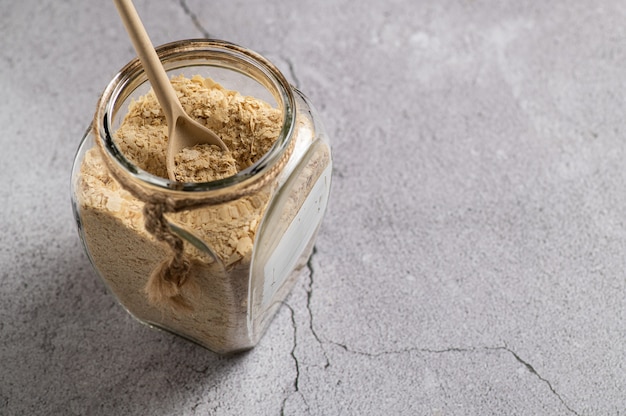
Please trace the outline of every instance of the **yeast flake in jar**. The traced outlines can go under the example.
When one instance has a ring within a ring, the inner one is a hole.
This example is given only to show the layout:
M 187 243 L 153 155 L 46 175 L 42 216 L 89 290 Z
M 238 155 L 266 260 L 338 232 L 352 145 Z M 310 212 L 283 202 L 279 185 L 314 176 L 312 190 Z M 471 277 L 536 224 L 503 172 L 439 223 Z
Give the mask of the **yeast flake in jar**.
M 72 174 L 72 201 L 80 235 L 95 270 L 122 306 L 140 321 L 175 333 L 221 354 L 251 349 L 258 341 L 309 259 L 329 198 L 332 164 L 329 142 L 313 108 L 270 62 L 250 50 L 222 41 L 190 40 L 165 45 L 156 49 L 186 112 L 213 130 L 226 143 L 229 153 L 206 145 L 185 149 L 177 155 L 176 181 L 168 181 L 165 162 L 167 124 L 138 60 L 133 60 L 114 77 L 99 100 L 93 123 L 78 148 Z

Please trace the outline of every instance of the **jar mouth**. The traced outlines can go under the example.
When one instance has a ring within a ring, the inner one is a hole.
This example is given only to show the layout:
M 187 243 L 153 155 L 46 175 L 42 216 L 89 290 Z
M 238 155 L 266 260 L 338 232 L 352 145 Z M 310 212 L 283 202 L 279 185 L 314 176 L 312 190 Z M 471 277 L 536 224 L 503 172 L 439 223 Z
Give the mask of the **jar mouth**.
M 179 70 L 198 68 L 211 69 L 229 72 L 263 87 L 282 112 L 282 124 L 280 132 L 273 146 L 253 164 L 231 176 L 208 182 L 178 182 L 149 173 L 132 163 L 117 146 L 113 137 L 115 129 L 114 122 L 121 111 L 124 115 L 127 109 L 124 104 L 138 88 L 150 85 L 139 58 L 135 58 L 122 68 L 105 89 L 97 108 L 95 119 L 96 136 L 108 157 L 117 166 L 115 170 L 146 184 L 161 190 L 196 192 L 216 191 L 253 181 L 262 176 L 278 163 L 291 142 L 295 125 L 295 100 L 289 83 L 278 69 L 269 61 L 255 52 L 226 41 L 211 39 L 190 39 L 168 43 L 154 48 L 167 72 Z

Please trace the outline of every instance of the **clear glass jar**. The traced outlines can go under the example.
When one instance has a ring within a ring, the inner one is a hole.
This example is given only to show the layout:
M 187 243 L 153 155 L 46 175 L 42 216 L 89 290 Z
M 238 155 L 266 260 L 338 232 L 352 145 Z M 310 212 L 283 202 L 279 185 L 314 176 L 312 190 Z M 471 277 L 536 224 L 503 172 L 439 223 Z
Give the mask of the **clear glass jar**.
M 252 348 L 258 341 L 311 255 L 329 196 L 332 165 L 329 143 L 316 114 L 305 97 L 288 83 L 276 67 L 254 52 L 226 42 L 211 40 L 186 40 L 161 46 L 157 51 L 169 75 L 202 76 L 209 77 L 229 89 L 264 100 L 282 111 L 282 128 L 273 148 L 250 167 L 228 178 L 204 183 L 179 183 L 148 173 L 129 161 L 115 143 L 114 133 L 121 124 L 130 102 L 145 94 L 150 87 L 139 60 L 133 60 L 118 73 L 106 88 L 98 104 L 93 122 L 80 144 L 72 171 L 72 200 L 79 233 L 92 264 L 113 295 L 139 321 L 178 334 L 218 353 L 231 353 Z M 158 234 L 159 227 L 170 239 Z M 162 291 L 154 295 L 154 287 Z

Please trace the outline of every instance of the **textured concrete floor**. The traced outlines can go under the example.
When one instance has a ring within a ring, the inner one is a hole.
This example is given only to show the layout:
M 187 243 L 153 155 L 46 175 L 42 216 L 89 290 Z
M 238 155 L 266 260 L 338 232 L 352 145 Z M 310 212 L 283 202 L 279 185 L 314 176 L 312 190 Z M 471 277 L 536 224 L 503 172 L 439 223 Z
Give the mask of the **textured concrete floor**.
M 226 39 L 254 49 L 275 61 L 318 107 L 334 144 L 335 167 L 332 200 L 308 275 L 301 279 L 257 349 L 236 358 L 222 358 L 182 339 L 138 324 L 119 307 L 96 277 L 80 245 L 69 203 L 69 173 L 76 147 L 93 114 L 98 95 L 118 69 L 134 55 L 112 3 L 74 0 L 2 1 L 0 16 L 0 157 L 3 175 L 0 191 L 0 415 L 625 415 L 626 403 L 626 129 L 623 124 L 626 107 L 626 4 L 622 1 L 565 1 L 399 0 L 389 1 L 307 0 L 299 2 L 167 0 L 136 2 L 155 43 L 204 36 Z

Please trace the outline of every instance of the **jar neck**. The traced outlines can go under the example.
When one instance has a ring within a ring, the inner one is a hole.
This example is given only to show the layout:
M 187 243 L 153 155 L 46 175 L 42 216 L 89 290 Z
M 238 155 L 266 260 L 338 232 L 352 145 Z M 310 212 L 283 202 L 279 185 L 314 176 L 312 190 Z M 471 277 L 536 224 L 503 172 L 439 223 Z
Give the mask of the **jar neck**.
M 202 68 L 208 72 L 214 71 L 235 76 L 248 81 L 274 100 L 282 115 L 282 123 L 279 135 L 270 150 L 252 165 L 230 177 L 210 182 L 196 183 L 181 183 L 151 174 L 141 169 L 128 160 L 120 150 L 113 139 L 113 134 L 124 112 L 132 95 L 148 85 L 147 77 L 138 59 L 132 60 L 116 75 L 106 88 L 98 104 L 94 120 L 96 141 L 102 152 L 109 168 L 122 185 L 134 194 L 161 194 L 165 197 L 180 198 L 198 198 L 208 201 L 223 202 L 253 192 L 273 180 L 286 164 L 293 148 L 295 124 L 295 100 L 291 88 L 285 78 L 276 67 L 260 55 L 239 46 L 224 41 L 203 39 L 179 41 L 160 46 L 156 50 L 167 72 Z

